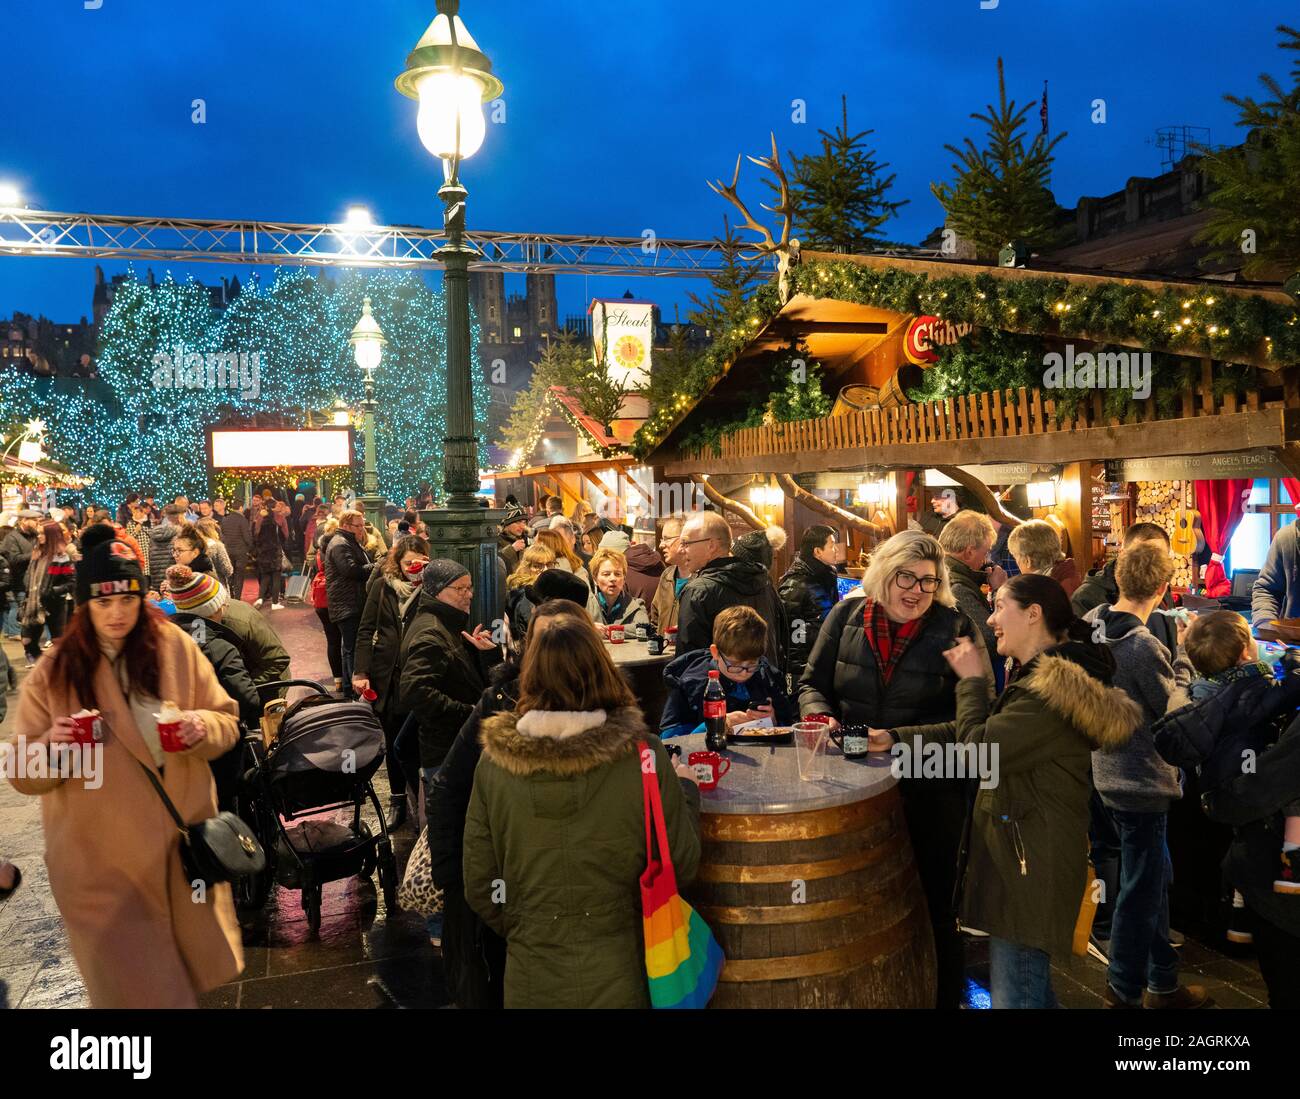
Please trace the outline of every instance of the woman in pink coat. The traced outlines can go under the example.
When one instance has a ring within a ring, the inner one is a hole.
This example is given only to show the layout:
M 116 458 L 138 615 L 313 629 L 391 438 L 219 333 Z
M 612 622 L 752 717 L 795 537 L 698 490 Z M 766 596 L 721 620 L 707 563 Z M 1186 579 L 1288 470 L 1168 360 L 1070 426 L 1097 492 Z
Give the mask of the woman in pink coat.
M 12 744 L 21 766 L 8 768 L 17 791 L 41 797 L 49 882 L 94 1008 L 176 1008 L 196 1006 L 198 995 L 235 977 L 243 968 L 241 941 L 229 884 L 190 883 L 182 869 L 179 832 L 145 771 L 157 777 L 187 825 L 216 814 L 215 788 L 208 762 L 233 746 L 238 736 L 237 709 L 192 639 L 144 603 L 147 582 L 135 557 L 108 526 L 87 531 L 84 558 L 77 569 L 77 609 L 63 637 L 42 658 L 23 685 Z M 164 752 L 153 715 L 166 699 L 182 710 L 181 751 Z M 76 746 L 72 715 L 91 708 L 100 711 L 103 741 L 93 746 Z

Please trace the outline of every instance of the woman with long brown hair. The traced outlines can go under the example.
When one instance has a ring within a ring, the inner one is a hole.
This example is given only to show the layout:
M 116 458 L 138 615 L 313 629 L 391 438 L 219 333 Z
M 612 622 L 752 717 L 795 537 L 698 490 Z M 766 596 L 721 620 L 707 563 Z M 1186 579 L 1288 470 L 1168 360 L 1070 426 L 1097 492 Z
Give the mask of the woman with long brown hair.
M 559 531 L 547 528 L 537 532 L 534 544 L 547 546 L 555 555 L 557 561 L 555 567 L 572 573 L 591 586 L 590 576 L 582 560 Z
M 20 793 L 40 796 L 50 887 L 65 923 L 71 949 L 95 1008 L 176 1008 L 196 1006 L 197 995 L 236 977 L 243 965 L 241 941 L 229 885 L 189 881 L 180 856 L 181 835 L 153 782 L 158 782 L 187 825 L 207 820 L 218 811 L 210 761 L 233 747 L 238 734 L 237 709 L 193 640 L 144 601 L 147 581 L 131 550 L 107 526 L 95 526 L 86 536 L 76 578 L 77 609 L 60 641 L 25 680 L 17 709 L 15 748 L 29 760 L 37 753 L 49 762 L 44 775 L 31 772 L 9 779 Z M 167 701 L 180 711 L 177 751 L 165 749 L 155 718 Z M 74 713 L 98 709 L 103 741 L 79 747 Z
M 358 628 L 352 688 L 361 694 L 371 690 L 378 696 L 375 703 L 385 734 L 385 761 L 390 787 L 390 831 L 400 827 L 408 815 L 407 789 L 418 795 L 418 770 L 408 775 L 395 749 L 395 742 L 406 715 L 400 704 L 400 677 L 397 672 L 398 658 L 404 630 L 414 616 L 423 570 L 429 560 L 429 545 L 425 539 L 414 535 L 406 535 L 398 538 L 369 584 Z
M 468 903 L 506 943 L 505 1004 L 509 1007 L 612 1008 L 649 1006 L 639 887 L 647 858 L 640 743 L 652 750 L 669 836 L 669 854 L 681 886 L 693 880 L 699 861 L 699 797 L 690 768 L 674 768 L 658 737 L 650 733 L 631 693 L 591 622 L 570 614 L 554 620 L 526 646 L 516 709 L 483 721 L 483 755 L 477 767 L 464 834 L 464 892 Z
M 65 529 L 59 522 L 47 521 L 37 532 L 37 542 L 28 561 L 25 582 L 26 599 L 19 611 L 22 637 L 28 668 L 32 667 L 41 655 L 41 636 L 48 628 L 52 642 L 60 637 L 68 620 L 69 602 L 75 583 L 75 570 L 68 551 L 68 541 Z

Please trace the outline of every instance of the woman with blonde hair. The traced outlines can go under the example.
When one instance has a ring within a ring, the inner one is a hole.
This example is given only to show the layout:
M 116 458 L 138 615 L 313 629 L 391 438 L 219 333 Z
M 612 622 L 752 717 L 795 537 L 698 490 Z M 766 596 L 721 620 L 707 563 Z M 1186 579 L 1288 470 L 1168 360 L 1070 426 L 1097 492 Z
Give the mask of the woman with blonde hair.
M 216 577 L 227 589 L 231 589 L 234 573 L 233 563 L 222 540 L 219 525 L 213 517 L 199 518 L 193 527 L 203 540 L 203 551 L 211 561 L 215 569 Z M 186 533 L 183 527 L 178 538 Z
M 544 545 L 554 553 L 556 558 L 555 567 L 572 573 L 591 586 L 591 577 L 582 560 L 559 531 L 548 529 L 537 531 L 535 544 Z
M 537 543 L 526 548 L 520 558 L 519 564 L 507 579 L 506 618 L 512 640 L 518 644 L 525 636 L 534 607 L 525 590 L 527 586 L 532 584 L 542 572 L 556 567 L 557 558 L 553 550 L 545 544 Z
M 831 724 L 878 728 L 935 724 L 955 719 L 957 675 L 943 654 L 962 638 L 969 638 L 991 684 L 994 679 L 982 636 L 966 615 L 956 608 L 943 551 L 936 539 L 920 530 L 897 533 L 876 549 L 862 582 L 865 598 L 844 600 L 830 611 L 814 644 L 798 688 L 801 715 L 827 715 Z M 922 778 L 918 776 L 900 780 L 906 818 L 934 930 L 938 963 L 938 1007 L 957 1008 L 964 984 L 962 949 L 951 909 L 966 805 L 966 782 L 953 778 Z
M 626 586 L 627 564 L 625 555 L 617 550 L 601 547 L 592 557 L 590 565 L 596 586 L 589 604 L 589 611 L 597 626 L 650 624 L 649 614 L 644 600 L 631 595 Z
M 591 622 L 569 615 L 553 619 L 543 633 L 530 637 L 525 651 L 516 708 L 482 721 L 482 745 L 463 834 L 464 898 L 490 928 L 506 940 L 505 1007 L 644 1008 L 651 1006 L 646 975 L 639 882 L 647 860 L 642 771 L 655 774 L 663 805 L 670 857 L 680 887 L 694 879 L 700 854 L 698 791 L 690 767 L 674 767 L 659 738 L 648 730 L 639 708 Z

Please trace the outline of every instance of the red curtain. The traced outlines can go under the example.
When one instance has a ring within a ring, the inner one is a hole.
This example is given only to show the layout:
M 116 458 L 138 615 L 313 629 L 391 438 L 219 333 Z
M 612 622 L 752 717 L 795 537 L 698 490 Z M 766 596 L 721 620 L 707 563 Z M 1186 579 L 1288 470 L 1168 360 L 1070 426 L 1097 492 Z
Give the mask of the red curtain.
M 1196 506 L 1201 515 L 1203 534 L 1213 557 L 1205 570 L 1205 594 L 1213 599 L 1229 595 L 1232 589 L 1223 567 L 1223 557 L 1233 532 L 1244 514 L 1244 505 L 1253 486 L 1252 479 L 1227 479 L 1223 480 L 1198 480 L 1194 482 Z
M 1297 505 L 1297 511 L 1300 512 L 1300 480 L 1289 478 L 1282 478 L 1281 480 L 1286 489 L 1290 499 L 1293 505 Z

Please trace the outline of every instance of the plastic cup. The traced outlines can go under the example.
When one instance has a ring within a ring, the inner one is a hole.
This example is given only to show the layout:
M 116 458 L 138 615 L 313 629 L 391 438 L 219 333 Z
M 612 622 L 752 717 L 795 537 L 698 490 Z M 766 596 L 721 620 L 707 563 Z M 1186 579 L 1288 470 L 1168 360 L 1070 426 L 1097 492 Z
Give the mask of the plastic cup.
M 181 721 L 165 722 L 159 721 L 156 725 L 162 747 L 165 752 L 172 753 L 186 751 L 186 746 L 179 736 Z
M 829 725 L 823 722 L 801 721 L 792 726 L 800 780 L 815 781 L 825 777 L 825 758 L 829 729 Z

